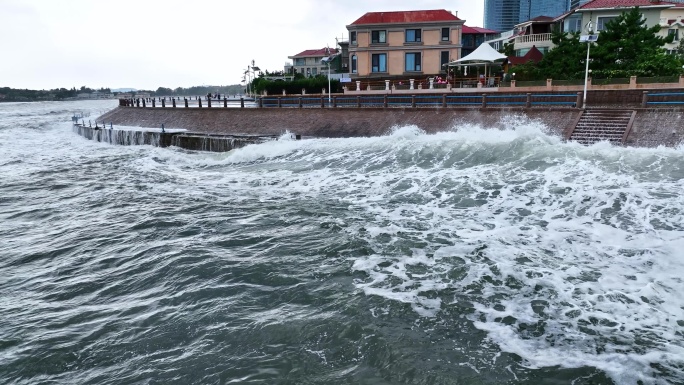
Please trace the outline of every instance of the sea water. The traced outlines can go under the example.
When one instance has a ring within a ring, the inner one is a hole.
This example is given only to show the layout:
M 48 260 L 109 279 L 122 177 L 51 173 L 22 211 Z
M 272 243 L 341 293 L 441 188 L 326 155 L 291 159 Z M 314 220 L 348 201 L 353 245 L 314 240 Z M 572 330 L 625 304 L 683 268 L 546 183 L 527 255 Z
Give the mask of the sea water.
M 445 128 L 443 133 L 428 136 L 415 127 L 398 127 L 381 137 L 293 141 L 288 133 L 278 140 L 219 154 L 146 146 L 118 146 L 86 140 L 71 131 L 71 116 L 78 111 L 95 117 L 117 105 L 113 101 L 0 103 L 0 383 L 11 384 L 679 384 L 684 382 L 684 151 L 680 148 L 621 148 L 602 143 L 589 147 L 563 142 L 537 123 L 513 118 L 505 131 L 465 125 Z

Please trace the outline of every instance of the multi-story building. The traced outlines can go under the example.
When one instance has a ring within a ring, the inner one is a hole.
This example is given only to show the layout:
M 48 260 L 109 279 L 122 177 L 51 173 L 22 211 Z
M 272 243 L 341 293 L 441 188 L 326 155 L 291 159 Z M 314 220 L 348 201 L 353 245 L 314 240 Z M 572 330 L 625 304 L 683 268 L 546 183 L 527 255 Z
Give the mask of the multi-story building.
M 671 54 L 675 54 L 684 36 L 684 4 L 676 4 L 675 6 L 661 11 L 661 15 L 659 23 L 661 27 L 660 35 L 664 37 L 671 35 L 674 37 L 672 43 L 666 44 L 665 49 Z
M 536 18 L 540 16 L 555 17 L 589 2 L 591 0 L 485 0 L 484 7 L 484 27 L 490 29 L 498 31 L 504 31 L 511 30 L 517 24 Z
M 322 63 L 322 59 L 338 53 L 338 49 L 328 48 L 324 48 L 320 49 L 314 49 L 302 51 L 298 54 L 287 57 L 293 60 L 292 65 L 296 72 L 297 73 L 307 76 L 315 76 L 321 74 L 327 74 L 328 68 L 326 64 Z
M 462 37 L 461 41 L 462 45 L 461 50 L 461 57 L 465 57 L 471 53 L 476 49 L 490 37 L 498 35 L 498 32 L 478 27 L 470 27 L 463 24 L 462 31 Z
M 424 10 L 418 11 L 383 12 L 368 12 L 346 27 L 349 32 L 349 67 L 352 78 L 371 78 L 384 79 L 414 76 L 430 76 L 444 73 L 443 65 L 460 57 L 461 39 L 461 31 L 464 21 L 458 18 L 457 15 L 446 10 Z

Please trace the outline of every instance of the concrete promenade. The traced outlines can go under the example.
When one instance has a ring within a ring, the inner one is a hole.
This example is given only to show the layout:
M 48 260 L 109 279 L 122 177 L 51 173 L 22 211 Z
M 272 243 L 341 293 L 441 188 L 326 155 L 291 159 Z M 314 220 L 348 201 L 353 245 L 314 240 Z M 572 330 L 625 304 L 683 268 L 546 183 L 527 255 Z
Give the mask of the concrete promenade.
M 157 128 L 164 124 L 166 128 L 182 128 L 198 134 L 229 135 L 280 135 L 288 132 L 306 137 L 344 137 L 377 136 L 387 134 L 395 126 L 414 125 L 428 133 L 452 130 L 464 124 L 496 129 L 505 129 L 509 124 L 510 120 L 524 118 L 539 122 L 548 127 L 549 133 L 563 137 L 567 131 L 573 128 L 581 112 L 579 108 L 565 107 L 479 107 L 349 108 L 190 108 L 118 107 L 100 117 L 98 121 L 118 125 Z M 684 108 L 675 107 L 643 108 L 630 107 L 637 113 L 632 128 L 624 145 L 646 147 L 678 145 L 684 136 Z M 601 106 L 615 109 L 623 106 L 611 104 Z

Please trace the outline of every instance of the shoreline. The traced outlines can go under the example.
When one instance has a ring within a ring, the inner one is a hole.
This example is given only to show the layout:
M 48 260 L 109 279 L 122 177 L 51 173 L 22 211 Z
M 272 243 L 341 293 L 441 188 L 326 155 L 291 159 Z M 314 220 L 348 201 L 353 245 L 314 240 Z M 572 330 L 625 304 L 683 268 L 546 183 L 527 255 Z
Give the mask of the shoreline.
M 526 119 L 544 124 L 550 133 L 568 139 L 584 110 L 566 107 L 489 107 L 485 108 L 461 107 L 428 107 L 406 108 L 399 107 L 337 108 L 180 108 L 124 107 L 119 106 L 97 118 L 98 122 L 123 126 L 159 129 L 163 123 L 167 129 L 186 129 L 189 135 L 211 138 L 244 136 L 253 137 L 272 137 L 281 135 L 287 132 L 304 137 L 327 137 L 331 138 L 380 136 L 388 133 L 393 127 L 413 125 L 429 134 L 452 130 L 461 125 L 474 125 L 489 129 L 505 129 L 511 119 Z M 677 146 L 684 138 L 684 108 L 633 108 L 622 108 L 636 113 L 632 126 L 623 139 L 622 145 L 637 147 Z M 618 106 L 589 108 L 585 111 L 615 111 Z

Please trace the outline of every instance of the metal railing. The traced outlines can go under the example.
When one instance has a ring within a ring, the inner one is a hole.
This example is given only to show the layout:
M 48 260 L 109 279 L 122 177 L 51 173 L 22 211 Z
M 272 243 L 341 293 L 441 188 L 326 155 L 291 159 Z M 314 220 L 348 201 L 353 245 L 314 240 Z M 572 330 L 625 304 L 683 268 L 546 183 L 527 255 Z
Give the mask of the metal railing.
M 542 106 L 556 106 L 575 107 L 579 104 L 581 93 L 529 93 L 523 94 L 516 94 L 436 94 L 431 95 L 427 94 L 396 94 L 352 96 L 333 96 L 329 102 L 327 96 L 306 97 L 278 96 L 260 97 L 258 104 L 260 108 L 385 108 L 406 107 L 410 108 L 431 107 L 443 107 L 476 106 L 485 108 L 489 105 L 496 106 L 523 106 L 527 107 Z
M 642 107 L 645 107 L 657 105 L 668 105 L 673 106 L 684 105 L 684 92 L 663 92 L 651 93 L 644 90 L 642 102 Z

